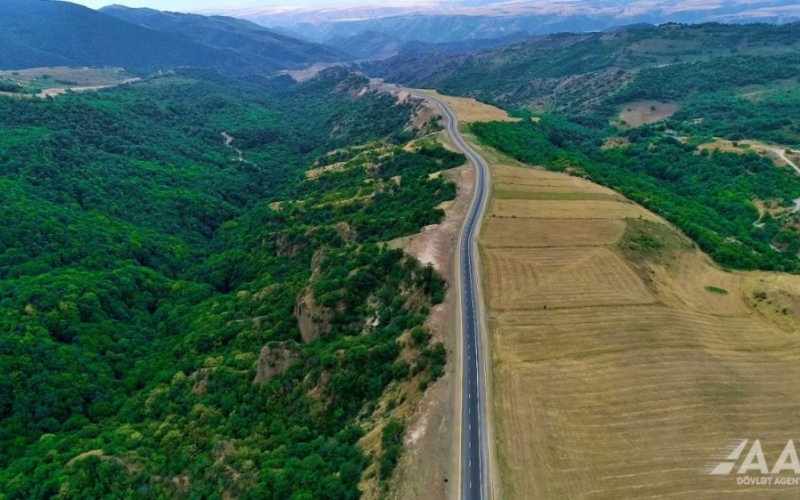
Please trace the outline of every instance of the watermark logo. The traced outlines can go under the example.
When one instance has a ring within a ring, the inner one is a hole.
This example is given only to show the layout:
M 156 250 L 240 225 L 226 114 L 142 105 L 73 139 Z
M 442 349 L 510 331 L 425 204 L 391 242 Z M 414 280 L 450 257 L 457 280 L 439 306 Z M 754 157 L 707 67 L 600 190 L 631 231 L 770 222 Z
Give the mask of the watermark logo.
M 704 472 L 711 475 L 727 476 L 735 473 L 738 485 L 765 485 L 769 486 L 786 485 L 800 485 L 800 462 L 794 440 L 789 440 L 780 455 L 774 463 L 769 462 L 762 448 L 760 440 L 755 440 L 751 443 L 747 438 L 732 443 L 721 456 L 722 460 L 711 464 Z

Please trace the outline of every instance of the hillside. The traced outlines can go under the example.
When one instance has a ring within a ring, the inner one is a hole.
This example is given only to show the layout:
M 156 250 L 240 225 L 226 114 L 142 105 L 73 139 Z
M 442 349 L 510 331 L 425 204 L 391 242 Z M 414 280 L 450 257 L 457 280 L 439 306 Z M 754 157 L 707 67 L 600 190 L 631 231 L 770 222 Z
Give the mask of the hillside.
M 526 116 L 537 115 L 535 122 L 475 124 L 471 129 L 480 141 L 526 163 L 589 178 L 645 206 L 681 229 L 719 263 L 732 268 L 800 272 L 800 218 L 793 201 L 800 197 L 800 182 L 797 177 L 800 143 L 800 27 L 794 26 L 704 24 L 643 26 L 603 33 L 549 35 L 508 47 L 458 55 L 435 53 L 403 53 L 392 59 L 363 65 L 372 76 L 383 76 L 389 81 L 497 102 Z
M 0 3 L 0 44 L 5 49 L 0 52 L 0 69 L 18 69 L 51 66 L 97 66 L 122 67 L 131 71 L 146 72 L 162 69 L 188 66 L 210 68 L 233 73 L 271 72 L 277 69 L 275 65 L 260 61 L 249 61 L 235 54 L 177 36 L 134 25 L 93 10 L 66 2 L 42 0 L 6 0 Z
M 530 38 L 525 32 L 517 32 L 497 38 L 479 39 L 445 43 L 429 43 L 418 41 L 404 41 L 400 39 L 383 33 L 372 31 L 367 31 L 359 34 L 347 37 L 335 37 L 327 41 L 328 44 L 354 56 L 360 60 L 376 59 L 381 60 L 394 56 L 400 52 L 422 52 L 465 53 L 477 50 L 508 45 Z
M 365 65 L 365 70 L 373 76 L 384 78 L 388 81 L 424 88 L 437 88 L 448 94 L 473 96 L 499 103 L 506 107 L 564 111 L 597 107 L 613 101 L 620 90 L 630 86 L 638 76 L 662 75 L 664 80 L 677 71 L 691 72 L 716 64 L 750 62 L 754 65 L 765 66 L 774 61 L 785 68 L 784 73 L 763 75 L 759 68 L 737 72 L 736 80 L 723 82 L 728 86 L 741 86 L 795 76 L 791 62 L 800 47 L 800 27 L 796 25 L 775 26 L 767 25 L 722 25 L 718 24 L 672 25 L 640 26 L 600 33 L 573 34 L 565 33 L 540 37 L 515 45 L 455 56 L 445 54 L 405 52 L 389 60 Z M 710 87 L 716 86 L 717 74 L 694 78 L 694 84 L 705 80 Z M 640 70 L 650 68 L 641 75 Z
M 464 158 L 432 143 L 414 146 L 415 130 L 405 130 L 414 109 L 390 96 L 368 91 L 365 77 L 335 69 L 299 86 L 288 77 L 233 79 L 210 71 L 181 70 L 124 86 L 45 99 L 0 98 L 0 332 L 0 439 L 0 499 L 92 498 L 358 498 L 362 482 L 373 482 L 375 491 L 383 491 L 402 452 L 405 422 L 427 386 L 442 375 L 447 352 L 422 325 L 431 308 L 442 301 L 446 287 L 436 270 L 385 244 L 443 220 L 439 205 L 455 197 L 455 185 L 432 174 L 463 164 Z M 361 441 L 367 436 L 379 436 L 376 443 Z
M 312 43 L 287 36 L 245 20 L 221 16 L 206 16 L 159 11 L 145 8 L 135 9 L 117 5 L 100 8 L 101 12 L 135 25 L 140 25 L 167 33 L 179 35 L 216 48 L 230 50 L 245 59 L 264 66 L 272 66 L 288 69 L 320 62 L 337 62 L 350 58 L 347 54 L 322 44 Z
M 326 43 L 352 55 L 357 59 L 363 60 L 372 59 L 385 59 L 396 55 L 405 42 L 395 37 L 374 31 L 366 31 L 356 35 L 344 37 L 333 37 Z

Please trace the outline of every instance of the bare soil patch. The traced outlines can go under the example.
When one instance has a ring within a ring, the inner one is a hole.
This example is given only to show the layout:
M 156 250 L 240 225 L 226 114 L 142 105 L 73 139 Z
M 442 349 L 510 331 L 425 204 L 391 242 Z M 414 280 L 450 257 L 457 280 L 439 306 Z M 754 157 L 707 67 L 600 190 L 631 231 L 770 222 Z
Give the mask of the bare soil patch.
M 329 165 L 308 170 L 305 172 L 306 178 L 311 179 L 315 179 L 324 173 L 329 172 L 343 171 L 347 163 L 345 162 L 338 162 L 333 164 Z
M 616 124 L 624 128 L 634 128 L 643 125 L 657 122 L 670 117 L 676 113 L 680 106 L 676 103 L 665 103 L 657 101 L 646 100 L 628 103 L 622 106 Z
M 333 63 L 317 63 L 307 68 L 298 70 L 290 70 L 283 72 L 293 78 L 297 82 L 304 82 L 312 79 L 318 75 L 322 71 L 337 64 Z

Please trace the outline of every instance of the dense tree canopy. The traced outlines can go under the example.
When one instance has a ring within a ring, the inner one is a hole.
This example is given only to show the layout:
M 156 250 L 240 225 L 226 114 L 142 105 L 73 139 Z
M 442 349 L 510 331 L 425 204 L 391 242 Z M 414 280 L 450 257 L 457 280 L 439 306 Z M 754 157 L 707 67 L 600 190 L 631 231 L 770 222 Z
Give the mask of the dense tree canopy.
M 418 150 L 401 148 L 413 135 L 403 131 L 411 110 L 384 93 L 362 92 L 366 79 L 336 69 L 300 86 L 286 78 L 235 80 L 209 73 L 185 71 L 114 89 L 43 100 L 0 99 L 0 371 L 0 498 L 219 498 L 227 492 L 241 498 L 357 498 L 360 476 L 370 460 L 355 444 L 364 432 L 357 419 L 368 415 L 390 382 L 417 377 L 423 385 L 441 374 L 445 350 L 429 343 L 421 324 L 430 306 L 443 299 L 444 284 L 434 270 L 380 243 L 442 219 L 436 205 L 454 196 L 454 185 L 427 175 L 460 164 L 464 159 L 437 146 Z M 312 293 L 330 332 L 308 345 L 302 344 L 295 312 L 299 297 Z M 295 353 L 286 372 L 254 384 L 262 347 Z M 348 171 L 306 179 L 305 169 L 328 162 L 333 149 L 345 157 Z M 383 152 L 367 165 L 347 151 L 366 143 Z M 399 360 L 402 333 L 417 330 L 410 362 Z M 386 446 L 381 475 L 390 473 L 397 453 L 394 436 Z M 227 146 L 222 131 L 234 138 Z

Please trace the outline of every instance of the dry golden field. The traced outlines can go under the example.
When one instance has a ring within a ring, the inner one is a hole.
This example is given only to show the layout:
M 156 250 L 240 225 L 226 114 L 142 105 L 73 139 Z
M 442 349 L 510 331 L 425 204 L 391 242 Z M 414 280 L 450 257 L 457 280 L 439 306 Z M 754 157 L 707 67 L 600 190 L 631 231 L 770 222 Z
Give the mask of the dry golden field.
M 507 122 L 519 121 L 519 118 L 510 117 L 506 112 L 496 107 L 485 104 L 471 98 L 448 96 L 440 94 L 434 90 L 423 90 L 427 93 L 440 99 L 448 105 L 456 115 L 461 123 L 466 123 L 500 121 L 509 121 Z
M 492 340 L 494 402 L 498 458 L 504 499 L 649 499 L 800 498 L 800 486 L 738 486 L 736 474 L 744 453 L 731 476 L 712 476 L 703 472 L 734 440 L 759 438 L 771 469 L 788 439 L 800 439 L 800 391 L 795 390 L 800 376 L 800 277 L 763 273 L 724 272 L 658 217 L 623 199 L 596 199 L 615 193 L 582 179 L 515 166 L 503 159 L 493 170 L 494 189 L 502 195 L 492 201 L 480 236 L 485 298 Z M 567 194 L 560 199 L 536 199 L 535 193 Z M 486 154 L 493 163 L 499 158 L 492 151 Z

